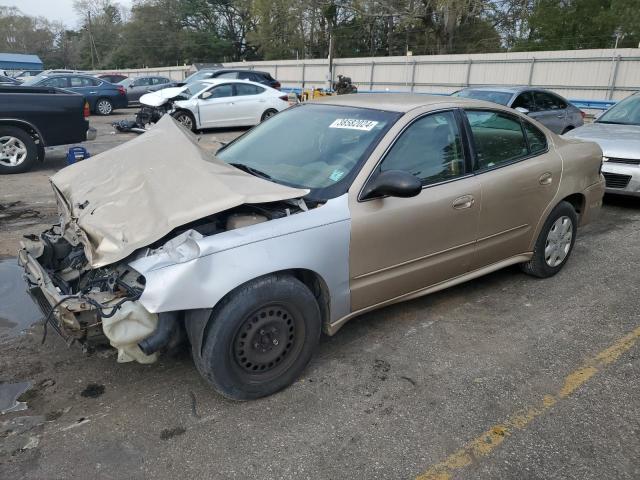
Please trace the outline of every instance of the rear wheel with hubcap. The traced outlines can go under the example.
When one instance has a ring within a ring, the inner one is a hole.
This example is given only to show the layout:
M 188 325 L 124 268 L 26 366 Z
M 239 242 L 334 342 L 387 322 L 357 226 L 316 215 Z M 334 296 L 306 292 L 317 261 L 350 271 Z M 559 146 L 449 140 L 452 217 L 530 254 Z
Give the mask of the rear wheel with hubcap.
M 302 282 L 290 275 L 278 274 L 259 278 L 239 287 L 231 293 L 214 308 L 205 331 L 200 353 L 197 345 L 192 345 L 194 360 L 200 372 L 220 393 L 229 398 L 239 400 L 255 399 L 272 394 L 291 384 L 303 370 L 312 356 L 319 339 L 321 328 L 320 310 L 313 294 Z
M 568 259 L 575 243 L 578 219 L 576 211 L 570 203 L 563 201 L 558 204 L 549 215 L 542 229 L 536 242 L 531 260 L 522 264 L 522 268 L 525 273 L 542 278 L 553 276 L 561 269 Z
M 109 115 L 113 112 L 113 105 L 109 99 L 104 98 L 100 98 L 96 103 L 95 111 L 100 115 L 104 116 Z
M 268 109 L 263 113 L 261 118 L 261 122 L 266 120 L 272 117 L 278 113 L 278 111 L 274 109 Z
M 6 126 L 0 126 L 0 174 L 22 173 L 28 171 L 36 161 L 38 157 L 38 147 L 32 137 L 25 131 L 16 127 Z

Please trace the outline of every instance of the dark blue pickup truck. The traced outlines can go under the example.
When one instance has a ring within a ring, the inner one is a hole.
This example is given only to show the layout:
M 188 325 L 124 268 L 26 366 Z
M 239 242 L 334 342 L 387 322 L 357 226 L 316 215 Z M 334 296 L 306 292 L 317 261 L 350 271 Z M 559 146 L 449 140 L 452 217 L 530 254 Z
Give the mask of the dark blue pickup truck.
M 0 174 L 22 173 L 27 171 L 38 161 L 44 161 L 45 147 L 59 145 L 71 144 L 94 139 L 96 135 L 95 129 L 90 128 L 87 118 L 90 113 L 88 104 L 83 95 L 49 87 L 0 86 Z

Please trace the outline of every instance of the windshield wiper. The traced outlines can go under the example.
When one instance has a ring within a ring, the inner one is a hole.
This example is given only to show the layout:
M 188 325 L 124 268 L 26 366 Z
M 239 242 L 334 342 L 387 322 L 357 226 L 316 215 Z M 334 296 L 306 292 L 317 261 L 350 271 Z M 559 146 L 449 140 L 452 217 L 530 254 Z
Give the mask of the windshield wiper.
M 244 164 L 238 163 L 229 163 L 229 165 L 244 171 L 258 177 L 260 177 L 264 179 L 271 180 L 272 178 L 271 176 L 266 173 L 254 168 Z

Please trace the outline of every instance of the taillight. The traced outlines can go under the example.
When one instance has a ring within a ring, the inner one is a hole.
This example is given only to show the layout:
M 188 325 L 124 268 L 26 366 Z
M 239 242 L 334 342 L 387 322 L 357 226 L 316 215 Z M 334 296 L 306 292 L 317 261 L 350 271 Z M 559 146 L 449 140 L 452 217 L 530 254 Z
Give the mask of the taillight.
M 88 118 L 90 115 L 90 107 L 88 102 L 86 101 L 85 101 L 83 109 L 83 116 L 84 118 Z
M 126 95 L 126 91 L 124 87 L 121 85 L 117 85 L 117 88 L 120 95 Z
M 279 97 L 278 98 L 284 101 L 288 101 L 289 99 L 288 95 L 283 95 Z
M 582 119 L 585 119 L 586 117 L 586 113 L 584 111 L 580 110 L 580 112 Z

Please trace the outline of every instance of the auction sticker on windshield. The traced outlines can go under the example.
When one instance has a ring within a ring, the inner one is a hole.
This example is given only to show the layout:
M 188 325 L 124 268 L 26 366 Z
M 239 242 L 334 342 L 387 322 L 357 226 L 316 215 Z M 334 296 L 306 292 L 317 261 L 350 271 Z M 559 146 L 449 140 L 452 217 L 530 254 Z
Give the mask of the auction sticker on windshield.
M 358 119 L 337 119 L 328 127 L 331 128 L 352 129 L 357 130 L 369 131 L 373 129 L 379 122 L 375 121 Z

